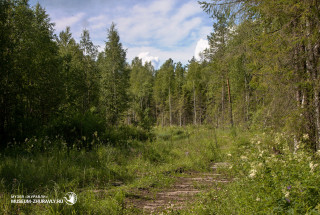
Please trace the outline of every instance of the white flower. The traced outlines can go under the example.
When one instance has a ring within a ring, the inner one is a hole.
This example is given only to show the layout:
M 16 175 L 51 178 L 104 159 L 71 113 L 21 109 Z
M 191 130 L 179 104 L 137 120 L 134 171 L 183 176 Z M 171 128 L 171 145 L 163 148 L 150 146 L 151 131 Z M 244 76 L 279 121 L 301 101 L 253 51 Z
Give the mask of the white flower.
M 288 191 L 286 192 L 285 193 L 285 197 L 288 198 L 290 194 Z
M 252 178 L 256 176 L 257 171 L 254 169 L 253 168 L 250 172 L 249 177 Z
M 303 134 L 303 138 L 304 140 L 308 140 L 309 139 L 309 135 L 307 134 Z
M 313 164 L 313 162 L 310 162 L 309 166 L 311 170 L 312 173 L 314 170 L 318 165 L 319 164 Z
M 229 152 L 229 154 L 226 155 L 230 157 L 232 156 Z
M 249 159 L 247 157 L 242 155 L 240 158 L 245 161 L 245 160 Z
M 258 196 L 256 199 L 256 201 L 260 201 L 261 200 Z

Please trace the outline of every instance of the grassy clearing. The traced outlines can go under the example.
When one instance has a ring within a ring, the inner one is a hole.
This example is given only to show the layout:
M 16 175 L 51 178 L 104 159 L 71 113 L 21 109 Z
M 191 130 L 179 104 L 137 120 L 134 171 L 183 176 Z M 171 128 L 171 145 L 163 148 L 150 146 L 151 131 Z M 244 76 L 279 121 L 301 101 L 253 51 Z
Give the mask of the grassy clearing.
M 31 148 L 26 152 L 1 154 L 0 175 L 0 188 L 1 198 L 0 209 L 3 214 L 127 214 L 142 213 L 134 209 L 126 208 L 124 201 L 130 190 L 147 188 L 155 191 L 174 183 L 174 175 L 190 170 L 203 171 L 208 171 L 211 163 L 221 159 L 216 143 L 223 145 L 227 142 L 226 135 L 221 131 L 214 132 L 214 130 L 204 127 L 195 128 L 191 127 L 182 128 L 174 127 L 170 128 L 155 128 L 155 140 L 143 142 L 134 140 L 128 141 L 124 144 L 104 145 L 96 141 L 90 151 L 84 150 L 71 149 L 64 146 L 60 139 L 53 140 L 49 143 L 60 147 L 52 147 L 48 149 L 34 150 L 36 143 L 50 141 L 43 139 L 39 140 L 33 139 L 26 142 Z M 73 206 L 63 204 L 11 204 L 11 195 L 44 195 L 54 199 L 61 199 L 68 192 L 76 192 L 79 201 Z

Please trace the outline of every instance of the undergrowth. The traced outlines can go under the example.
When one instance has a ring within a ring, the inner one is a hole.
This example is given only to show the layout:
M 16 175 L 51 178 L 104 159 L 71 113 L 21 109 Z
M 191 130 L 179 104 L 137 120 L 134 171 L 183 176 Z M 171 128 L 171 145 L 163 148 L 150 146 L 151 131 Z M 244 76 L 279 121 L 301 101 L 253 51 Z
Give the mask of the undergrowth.
M 212 191 L 202 196 L 192 208 L 192 214 L 298 214 L 320 214 L 320 150 L 316 153 L 309 151 L 307 145 L 307 135 L 300 141 L 296 152 L 292 152 L 292 137 L 284 133 L 252 133 L 246 132 L 241 134 L 235 139 L 229 152 L 226 151 L 224 160 L 231 165 L 218 171 L 228 176 L 234 180 L 226 185 L 221 185 L 221 191 Z M 190 212 L 184 212 L 186 215 Z
M 125 203 L 126 196 L 133 188 L 156 190 L 168 186 L 174 182 L 176 173 L 192 170 L 207 171 L 211 163 L 219 159 L 219 152 L 217 148 L 217 136 L 214 130 L 203 127 L 194 128 L 190 127 L 173 127 L 169 128 L 155 128 L 154 134 L 149 139 L 139 135 L 145 141 L 132 138 L 129 132 L 125 132 L 127 136 L 123 137 L 124 133 L 120 130 L 111 134 L 103 134 L 109 137 L 109 141 L 102 141 L 106 139 L 95 132 L 87 143 L 88 138 L 82 136 L 82 141 L 92 146 L 79 148 L 76 143 L 72 146 L 59 137 L 51 138 L 46 137 L 26 139 L 24 143 L 17 144 L 12 143 L 6 151 L 0 154 L 0 196 L 1 200 L 0 207 L 2 214 L 142 214 L 139 210 L 127 207 Z M 64 204 L 22 204 L 12 203 L 11 195 L 45 195 L 50 199 L 62 199 L 67 192 L 73 192 L 77 194 L 78 199 L 77 203 L 71 206 Z M 135 136 L 140 133 L 131 131 Z M 118 135 L 121 141 L 116 141 Z

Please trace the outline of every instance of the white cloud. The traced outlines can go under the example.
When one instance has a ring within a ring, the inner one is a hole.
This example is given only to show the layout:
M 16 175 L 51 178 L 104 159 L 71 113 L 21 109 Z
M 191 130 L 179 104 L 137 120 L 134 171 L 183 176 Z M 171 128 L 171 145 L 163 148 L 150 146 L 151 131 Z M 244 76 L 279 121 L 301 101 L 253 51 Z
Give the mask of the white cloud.
M 89 22 L 93 22 L 100 21 L 104 20 L 106 17 L 105 15 L 100 15 L 98 16 L 92 17 L 88 19 Z
M 201 56 L 200 56 L 203 51 L 207 48 L 209 48 L 209 46 L 208 41 L 201 38 L 202 39 L 198 40 L 195 50 L 194 55 L 196 60 L 200 61 L 201 60 Z
M 179 62 L 179 61 L 183 64 L 187 64 L 190 59 L 192 58 L 196 44 L 197 43 L 192 43 L 188 46 L 179 48 L 180 49 L 170 50 L 165 50 L 150 46 L 134 47 L 128 49 L 127 56 L 128 59 L 132 59 L 137 56 L 141 53 L 146 52 L 146 50 L 154 56 L 156 56 L 159 58 L 159 62 L 157 66 L 154 67 L 158 69 L 160 65 L 170 58 L 174 60 L 175 62 Z
M 84 17 L 85 13 L 79 13 L 74 16 L 66 17 L 61 18 L 54 21 L 56 25 L 55 26 L 56 31 L 60 31 L 64 30 L 67 26 L 70 26 L 78 22 Z
M 199 6 L 195 5 L 195 2 L 190 1 L 190 2 L 184 4 L 173 17 L 173 19 L 179 22 L 180 22 L 190 17 L 191 16 L 195 15 L 202 12 L 202 11 Z
M 203 27 L 202 20 L 198 15 L 204 14 L 196 1 L 180 2 L 178 5 L 178 0 L 162 0 L 160 1 L 150 1 L 142 3 L 138 3 L 129 10 L 125 10 L 127 15 L 123 16 L 123 12 L 124 8 L 118 8 L 114 9 L 113 14 L 95 14 L 95 16 L 88 19 L 90 25 L 89 25 L 92 30 L 101 29 L 101 30 L 111 24 L 111 20 L 115 22 L 119 31 L 122 42 L 123 41 L 131 46 L 163 46 L 169 48 L 175 47 L 178 43 L 190 41 L 192 32 L 200 32 L 202 27 Z M 199 38 L 200 34 L 196 36 Z
M 157 68 L 159 63 L 159 57 L 157 57 L 151 56 L 149 52 L 142 52 L 138 54 L 138 58 L 142 59 L 142 63 L 145 64 L 147 62 L 151 62 L 155 68 Z
M 119 32 L 120 38 L 124 48 L 128 49 L 127 54 L 128 63 L 135 57 L 140 55 L 146 59 L 151 59 L 154 66 L 157 58 L 158 66 L 170 57 L 176 62 L 180 61 L 185 65 L 195 54 L 195 49 L 199 38 L 206 38 L 212 29 L 212 22 L 202 10 L 196 0 L 134 0 L 106 1 L 98 0 L 99 4 L 86 1 L 82 1 L 72 1 L 72 4 L 77 4 L 76 9 L 73 7 L 57 7 L 55 1 L 50 1 L 49 13 L 56 25 L 56 33 L 65 29 L 66 26 L 70 26 L 73 37 L 79 42 L 83 28 L 88 29 L 92 40 L 95 45 L 100 45 L 99 51 L 103 51 L 107 37 L 107 29 L 113 21 Z M 61 4 L 62 0 L 58 0 Z M 46 2 L 46 0 L 41 1 Z
M 92 29 L 97 29 L 106 28 L 106 24 L 104 22 L 100 22 L 91 26 Z

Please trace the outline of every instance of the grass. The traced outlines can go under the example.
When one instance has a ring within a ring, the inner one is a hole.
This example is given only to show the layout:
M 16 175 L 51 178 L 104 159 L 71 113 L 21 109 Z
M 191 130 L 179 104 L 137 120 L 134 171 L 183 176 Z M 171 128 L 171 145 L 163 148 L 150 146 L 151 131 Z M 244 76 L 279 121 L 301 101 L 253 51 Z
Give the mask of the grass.
M 187 208 L 176 211 L 168 209 L 167 214 L 295 214 L 306 214 L 313 215 L 320 214 L 320 152 L 314 153 L 309 151 L 303 138 L 299 144 L 299 149 L 296 153 L 292 153 L 291 148 L 292 138 L 287 134 L 274 132 L 264 133 L 256 131 L 243 131 L 238 129 L 228 130 L 216 130 L 207 126 L 195 127 L 186 127 L 154 128 L 154 137 L 151 141 L 121 140 L 122 144 L 101 144 L 98 140 L 92 146 L 92 150 L 81 150 L 64 147 L 64 143 L 59 138 L 51 141 L 52 146 L 44 150 L 37 150 L 36 143 L 49 143 L 47 139 L 37 140 L 33 139 L 26 142 L 25 150 L 9 151 L 0 155 L 0 209 L 2 214 L 142 214 L 139 209 L 128 207 L 125 200 L 137 189 L 147 189 L 151 192 L 156 192 L 172 185 L 181 172 L 189 171 L 208 172 L 212 163 L 217 162 L 228 162 L 228 166 L 218 169 L 225 177 L 234 179 L 229 184 L 220 184 L 220 191 L 213 190 L 197 195 L 196 201 Z M 39 194 L 54 198 L 62 199 L 66 192 L 76 192 L 79 201 L 72 206 L 65 204 L 11 204 L 11 195 L 24 195 Z
M 38 139 L 27 140 L 24 147 L 28 150 L 9 151 L 0 155 L 1 162 L 0 167 L 0 192 L 1 198 L 0 209 L 3 214 L 128 214 L 141 213 L 141 211 L 126 208 L 124 201 L 130 190 L 137 188 L 150 188 L 156 190 L 168 186 L 174 182 L 174 175 L 182 171 L 194 170 L 201 171 L 207 171 L 211 163 L 219 159 L 219 152 L 216 146 L 217 141 L 221 143 L 225 140 L 219 139 L 222 135 L 218 134 L 218 140 L 212 129 L 204 127 L 195 128 L 191 127 L 173 127 L 169 128 L 155 128 L 155 140 L 143 142 L 129 139 L 125 144 L 101 144 L 97 141 L 93 143 L 92 151 L 66 148 L 62 140 L 58 138 L 54 140 Z M 75 192 L 78 197 L 78 202 L 72 206 L 64 204 L 11 204 L 11 195 L 27 195 L 36 194 L 45 195 L 51 198 L 61 199 L 68 192 Z M 52 147 L 43 148 L 44 142 L 50 143 Z M 42 145 L 41 150 L 37 150 L 37 145 Z
M 316 153 L 309 151 L 305 144 L 303 138 L 299 143 L 300 148 L 294 154 L 291 149 L 292 138 L 288 134 L 271 132 L 267 133 L 259 132 L 246 132 L 239 135 L 235 138 L 231 147 L 227 150 L 223 159 L 230 164 L 229 167 L 223 168 L 218 171 L 234 179 L 232 183 L 221 185 L 221 191 L 210 191 L 206 194 L 200 197 L 196 203 L 187 210 L 180 212 L 180 214 L 189 214 L 190 209 L 195 214 L 302 214 L 306 214 L 313 215 L 320 214 L 320 150 Z

